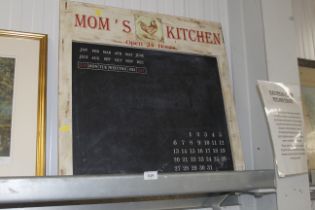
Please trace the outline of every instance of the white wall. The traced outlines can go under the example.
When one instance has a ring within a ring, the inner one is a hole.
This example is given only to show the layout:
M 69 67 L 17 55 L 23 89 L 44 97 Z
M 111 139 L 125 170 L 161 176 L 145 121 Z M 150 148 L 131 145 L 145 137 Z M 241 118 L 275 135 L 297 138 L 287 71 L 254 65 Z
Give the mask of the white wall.
M 266 58 L 263 21 L 261 4 L 261 0 L 234 0 L 228 2 L 229 10 L 230 35 L 231 51 L 231 64 L 233 76 L 234 88 L 236 107 L 236 111 L 239 120 L 239 124 L 245 159 L 246 166 L 248 170 L 269 169 L 273 169 L 273 156 L 267 126 L 261 101 L 257 90 L 256 83 L 257 80 L 268 80 Z M 272 194 L 256 198 L 245 195 L 241 196 L 242 209 L 251 210 L 255 209 L 260 210 L 269 210 L 276 209 L 276 197 Z
M 296 43 L 296 37 L 293 14 L 292 4 L 285 0 L 279 0 L 275 2 L 274 0 L 262 0 L 263 19 L 265 32 L 266 60 L 269 80 L 283 82 L 288 84 L 297 85 L 298 89 L 300 84 L 297 60 L 297 54 L 295 45 L 291 43 Z M 283 178 L 276 176 L 277 205 L 279 209 L 294 210 L 298 209 L 311 210 L 310 195 L 308 174 L 290 176 Z
M 297 37 L 298 42 L 296 44 L 297 51 L 300 58 L 315 60 L 315 0 L 292 0 L 293 12 L 293 14 L 295 22 L 295 29 Z

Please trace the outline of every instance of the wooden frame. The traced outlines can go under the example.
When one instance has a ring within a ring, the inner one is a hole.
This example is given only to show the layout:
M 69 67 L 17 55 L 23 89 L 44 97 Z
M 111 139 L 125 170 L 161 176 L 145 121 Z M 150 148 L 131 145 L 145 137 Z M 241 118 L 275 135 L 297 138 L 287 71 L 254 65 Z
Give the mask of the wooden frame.
M 314 94 L 315 86 L 315 61 L 303 59 L 298 60 L 299 65 L 300 81 L 301 84 L 302 100 L 304 116 L 304 132 L 305 142 L 307 150 L 308 160 L 308 166 L 309 170 L 314 170 L 315 168 L 315 123 L 314 125 L 315 120 L 313 104 L 315 101 L 315 92 Z
M 45 175 L 45 154 L 46 124 L 46 73 L 47 51 L 47 35 L 41 34 L 20 32 L 4 30 L 0 30 L 0 58 L 9 59 L 14 59 L 14 73 L 12 85 L 12 90 L 11 118 L 10 147 L 10 154 L 5 157 L 0 157 L 0 176 L 41 176 Z
M 77 42 L 114 45 L 124 47 L 134 47 L 148 49 L 195 54 L 215 57 L 218 62 L 218 67 L 224 102 L 224 107 L 233 159 L 234 170 L 244 170 L 244 163 L 239 133 L 230 82 L 228 68 L 228 63 L 224 46 L 224 41 L 222 33 L 221 25 L 217 23 L 199 20 L 193 20 L 188 18 L 178 17 L 121 9 L 110 7 L 105 7 L 89 4 L 76 2 L 69 0 L 62 0 L 60 3 L 60 34 L 59 57 L 59 132 L 58 137 L 59 149 L 58 170 L 60 175 L 73 175 L 73 143 L 72 88 L 72 43 Z M 156 27 L 158 31 L 151 34 L 149 29 L 141 31 L 141 22 Z M 190 30 L 189 34 L 180 39 L 178 34 L 181 29 L 183 34 Z M 175 26 L 168 29 L 173 31 L 168 33 L 168 38 L 166 38 L 167 31 L 166 26 Z M 197 34 L 203 34 L 204 38 L 197 38 Z

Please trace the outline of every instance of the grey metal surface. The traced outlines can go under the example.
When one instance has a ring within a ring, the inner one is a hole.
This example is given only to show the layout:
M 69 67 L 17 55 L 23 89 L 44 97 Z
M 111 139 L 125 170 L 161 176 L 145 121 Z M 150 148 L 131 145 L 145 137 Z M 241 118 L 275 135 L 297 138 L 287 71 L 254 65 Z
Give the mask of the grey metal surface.
M 180 199 L 162 200 L 150 201 L 134 202 L 112 203 L 87 204 L 75 205 L 53 206 L 28 207 L 23 207 L 26 209 L 33 210 L 37 210 L 41 209 L 46 210 L 83 210 L 87 209 L 92 210 L 146 210 L 159 210 L 174 209 L 178 210 L 183 209 L 200 209 L 198 210 L 205 209 L 213 209 L 208 205 L 210 202 L 208 197 L 197 197 L 199 198 Z M 218 197 L 215 197 L 210 200 L 215 201 L 218 199 Z M 19 209 L 21 208 L 13 208 L 10 210 Z M 234 205 L 238 205 L 235 202 Z
M 315 170 L 311 170 L 310 173 L 310 181 L 311 185 L 315 186 Z
M 313 201 L 315 200 L 315 186 L 313 185 L 310 186 L 310 193 L 312 202 Z
M 145 181 L 142 175 L 95 176 L 78 176 L 56 177 L 50 177 L 0 178 L 0 203 L 25 203 L 48 202 L 59 202 L 70 201 L 112 199 L 156 196 L 177 195 L 227 192 L 240 192 L 274 187 L 274 173 L 271 169 L 266 171 L 221 172 L 207 173 L 164 174 L 160 174 L 157 180 Z

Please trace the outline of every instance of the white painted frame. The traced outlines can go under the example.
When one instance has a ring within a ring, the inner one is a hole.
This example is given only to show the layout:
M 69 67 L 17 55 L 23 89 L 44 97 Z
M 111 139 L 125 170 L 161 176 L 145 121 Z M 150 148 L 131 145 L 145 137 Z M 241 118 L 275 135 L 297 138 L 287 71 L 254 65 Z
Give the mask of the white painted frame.
M 71 86 L 72 82 L 71 77 L 71 57 L 72 59 L 71 45 L 73 40 L 78 41 L 95 43 L 114 44 L 120 46 L 129 46 L 124 40 L 131 40 L 138 41 L 136 35 L 133 31 L 127 35 L 119 31 L 123 28 L 112 27 L 111 31 L 95 30 L 87 25 L 79 24 L 83 17 L 78 15 L 83 14 L 87 17 L 101 17 L 102 13 L 108 17 L 117 19 L 122 18 L 129 20 L 132 28 L 133 26 L 134 15 L 147 16 L 161 19 L 163 24 L 176 25 L 184 27 L 189 27 L 198 30 L 210 31 L 213 34 L 219 34 L 221 42 L 212 44 L 196 43 L 192 43 L 182 40 L 175 40 L 165 39 L 163 44 L 175 46 L 175 49 L 170 51 L 199 54 L 213 56 L 217 57 L 222 89 L 224 100 L 231 147 L 234 165 L 235 170 L 244 170 L 244 165 L 243 156 L 241 148 L 239 133 L 236 117 L 233 98 L 231 90 L 227 60 L 221 26 L 217 23 L 163 15 L 101 6 L 70 1 L 61 1 L 60 8 L 60 37 L 59 70 L 59 133 L 58 137 L 59 141 L 59 174 L 66 175 L 71 175 L 73 170 L 72 161 L 72 94 Z M 153 41 L 156 47 L 159 41 Z M 145 39 L 143 43 L 147 43 Z

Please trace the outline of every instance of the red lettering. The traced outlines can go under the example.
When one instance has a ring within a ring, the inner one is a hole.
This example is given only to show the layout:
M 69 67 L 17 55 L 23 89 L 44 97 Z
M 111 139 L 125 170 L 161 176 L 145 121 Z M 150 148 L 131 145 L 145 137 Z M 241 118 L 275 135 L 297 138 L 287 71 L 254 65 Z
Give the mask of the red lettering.
M 127 40 L 124 42 L 128 45 L 133 46 L 144 46 L 144 43 L 139 41 L 135 41 Z
M 97 21 L 96 17 L 92 16 L 89 16 L 87 20 L 88 26 L 90 28 L 95 29 L 97 26 Z
M 197 31 L 197 38 L 198 42 L 204 42 L 204 32 L 202 31 Z
M 196 37 L 193 38 L 192 35 L 193 32 L 195 37 L 196 31 L 194 30 L 189 30 L 188 35 L 189 39 L 194 42 L 196 41 Z
M 99 17 L 98 18 L 94 16 L 89 16 L 77 14 L 75 16 L 75 27 L 79 27 L 86 28 L 87 26 L 92 29 L 96 29 L 98 27 L 99 30 L 110 30 L 109 25 L 109 18 L 105 18 Z
M 109 18 L 104 18 L 104 19 L 101 17 L 99 17 L 99 28 L 97 29 L 102 30 L 110 30 L 109 25 Z
M 187 33 L 188 29 L 182 28 L 183 33 L 184 37 L 184 40 L 187 40 L 186 35 L 186 31 Z
M 181 39 L 180 36 L 180 28 L 176 28 L 177 34 L 177 39 Z
M 167 26 L 167 37 L 171 39 L 175 39 L 175 37 L 172 30 L 175 28 L 173 27 Z
M 77 14 L 75 16 L 75 27 L 81 27 L 85 28 L 86 26 L 86 16 L 84 15 L 81 16 L 81 20 L 80 17 L 80 16 L 81 15 Z
M 216 44 L 220 45 L 221 44 L 220 33 L 213 33 L 214 39 L 214 44 Z
M 211 44 L 220 45 L 221 43 L 221 36 L 220 32 L 215 33 L 207 31 L 201 31 L 193 29 L 176 27 L 171 26 L 167 26 L 166 29 L 167 34 L 167 38 L 171 39 L 187 41 L 204 43 Z
M 205 32 L 206 43 L 213 44 L 213 42 L 211 38 L 212 33 L 210 32 Z
M 130 24 L 130 21 L 128 20 L 123 20 L 122 23 L 124 27 L 123 32 L 128 33 L 130 33 L 131 32 L 131 28 L 129 24 Z

